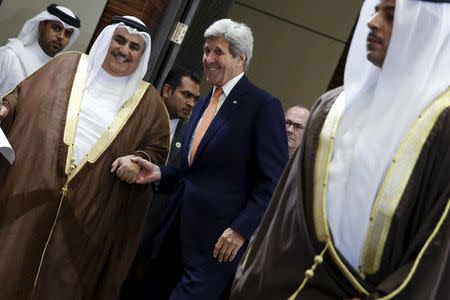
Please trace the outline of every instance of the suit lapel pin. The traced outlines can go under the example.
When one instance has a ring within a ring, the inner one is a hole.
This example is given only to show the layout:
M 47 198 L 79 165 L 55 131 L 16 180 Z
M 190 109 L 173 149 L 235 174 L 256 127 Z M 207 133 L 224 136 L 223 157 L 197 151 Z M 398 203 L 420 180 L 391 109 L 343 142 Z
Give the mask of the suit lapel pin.
M 233 104 L 237 104 L 238 102 L 235 100 L 232 101 Z
M 181 143 L 180 142 L 176 142 L 175 144 L 176 148 L 180 148 L 181 147 Z

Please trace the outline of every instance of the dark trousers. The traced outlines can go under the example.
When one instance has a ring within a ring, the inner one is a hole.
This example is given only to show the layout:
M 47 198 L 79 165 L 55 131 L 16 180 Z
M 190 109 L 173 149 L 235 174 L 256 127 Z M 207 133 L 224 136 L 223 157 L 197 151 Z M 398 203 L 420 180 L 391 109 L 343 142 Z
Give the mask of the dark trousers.
M 190 267 L 184 264 L 183 274 L 180 281 L 173 291 L 169 299 L 172 300 L 224 300 L 229 299 L 230 292 L 232 281 L 233 280 L 237 263 L 220 263 L 216 261 L 205 266 L 199 267 Z
M 145 248 L 147 253 L 140 253 L 136 258 L 127 279 L 122 287 L 121 300 L 145 300 L 149 299 L 156 300 L 168 300 L 172 291 L 180 280 L 183 271 L 179 239 L 179 218 L 176 217 L 169 229 L 166 236 L 171 238 L 164 239 L 156 256 L 152 258 L 151 249 Z
M 179 214 L 177 214 L 167 232 L 156 257 L 146 264 L 144 271 L 139 271 L 139 268 L 143 265 L 137 263 L 134 267 L 138 272 L 133 276 L 129 277 L 122 290 L 122 300 L 169 300 L 222 300 L 229 299 L 229 294 L 236 269 L 245 247 L 240 250 L 236 256 L 233 262 L 226 262 L 221 263 L 212 258 L 209 263 L 202 266 L 191 266 L 183 262 L 181 251 L 179 232 Z M 211 249 L 211 258 L 212 254 L 213 249 Z

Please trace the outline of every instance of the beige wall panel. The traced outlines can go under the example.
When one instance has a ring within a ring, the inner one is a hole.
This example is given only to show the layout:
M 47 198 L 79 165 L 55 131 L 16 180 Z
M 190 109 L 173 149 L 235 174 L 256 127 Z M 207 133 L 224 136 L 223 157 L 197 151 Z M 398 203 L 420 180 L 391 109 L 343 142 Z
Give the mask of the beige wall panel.
M 54 2 L 69 8 L 77 14 L 81 21 L 81 26 L 80 35 L 76 43 L 69 49 L 84 52 L 89 42 L 104 8 L 107 0 L 57 0 L 53 1 L 49 0 L 4 0 L 0 8 L 0 45 L 4 45 L 9 37 L 16 37 L 20 31 L 23 23 L 46 8 L 49 4 Z
M 254 55 L 249 68 L 249 76 L 255 83 L 279 98 L 285 108 L 295 104 L 301 104 L 308 107 L 325 91 L 344 47 L 343 44 L 271 17 L 239 5 L 234 5 L 231 12 L 230 17 L 235 20 L 244 22 L 252 28 L 255 40 L 254 45 Z
M 235 5 L 241 4 L 247 6 L 253 7 L 267 13 L 289 21 L 302 26 L 312 29 L 340 40 L 345 41 L 350 33 L 356 17 L 358 14 L 363 1 L 359 0 L 280 0 L 276 1 L 272 0 L 236 0 Z

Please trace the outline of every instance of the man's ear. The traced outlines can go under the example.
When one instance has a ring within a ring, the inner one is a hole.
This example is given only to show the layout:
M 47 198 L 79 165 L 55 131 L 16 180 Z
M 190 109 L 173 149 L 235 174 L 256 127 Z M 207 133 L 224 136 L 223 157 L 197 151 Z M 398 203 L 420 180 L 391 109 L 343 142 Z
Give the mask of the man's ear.
M 246 61 L 247 57 L 245 53 L 241 53 L 239 56 L 238 64 L 239 66 L 243 66 L 245 61 Z
M 168 98 L 171 93 L 172 93 L 172 89 L 170 85 L 166 83 L 167 84 L 164 84 L 163 88 L 162 92 L 163 90 L 163 96 L 164 98 Z

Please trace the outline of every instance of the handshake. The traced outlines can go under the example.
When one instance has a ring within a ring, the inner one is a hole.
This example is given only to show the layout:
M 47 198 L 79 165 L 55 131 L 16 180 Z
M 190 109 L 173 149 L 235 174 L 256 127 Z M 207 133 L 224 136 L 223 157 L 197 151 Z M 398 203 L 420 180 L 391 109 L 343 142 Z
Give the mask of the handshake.
M 117 158 L 112 164 L 111 169 L 111 173 L 115 173 L 119 178 L 121 180 L 127 183 L 131 184 L 135 183 L 140 184 L 146 184 L 161 180 L 161 172 L 159 166 L 156 165 L 135 155 L 128 155 L 121 157 Z

